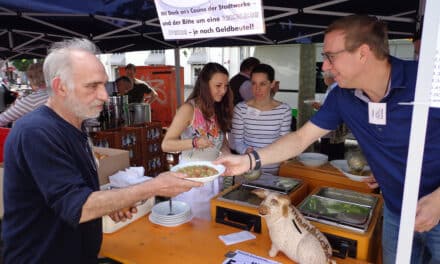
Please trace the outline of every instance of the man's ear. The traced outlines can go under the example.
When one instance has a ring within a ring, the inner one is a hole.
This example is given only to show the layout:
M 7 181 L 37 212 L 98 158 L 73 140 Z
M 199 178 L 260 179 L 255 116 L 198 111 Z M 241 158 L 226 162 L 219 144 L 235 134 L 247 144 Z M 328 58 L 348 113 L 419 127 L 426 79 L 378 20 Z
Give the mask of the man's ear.
M 52 81 L 52 85 L 51 86 L 54 93 L 54 94 L 64 96 L 68 95 L 67 94 L 67 89 L 68 89 L 66 85 L 64 85 L 64 84 L 59 77 L 55 77 Z
M 362 44 L 359 48 L 358 50 L 359 54 L 359 57 L 362 62 L 365 63 L 369 57 L 370 55 L 371 57 L 372 53 L 370 46 L 366 44 Z

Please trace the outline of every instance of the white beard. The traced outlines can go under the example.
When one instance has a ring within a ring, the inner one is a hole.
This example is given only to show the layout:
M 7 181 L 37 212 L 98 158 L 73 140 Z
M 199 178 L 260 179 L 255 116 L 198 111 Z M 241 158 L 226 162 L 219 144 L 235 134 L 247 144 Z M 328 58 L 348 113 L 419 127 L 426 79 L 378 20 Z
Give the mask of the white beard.
M 74 91 L 69 91 L 69 93 L 66 99 L 65 104 L 68 109 L 78 118 L 82 120 L 93 118 L 97 118 L 99 116 L 100 112 L 100 111 L 95 110 L 95 107 L 103 104 L 99 100 L 95 100 L 91 105 L 86 105 L 79 100 L 78 99 L 73 92 Z

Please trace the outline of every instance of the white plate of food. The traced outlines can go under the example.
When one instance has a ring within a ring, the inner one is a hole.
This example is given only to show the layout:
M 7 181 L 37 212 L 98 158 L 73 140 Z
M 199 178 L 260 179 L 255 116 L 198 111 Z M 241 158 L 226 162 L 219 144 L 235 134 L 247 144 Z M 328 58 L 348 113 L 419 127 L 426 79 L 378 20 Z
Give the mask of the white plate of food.
M 195 161 L 189 162 L 181 163 L 169 169 L 174 172 L 179 172 L 186 173 L 189 177 L 185 179 L 201 182 L 208 182 L 212 181 L 217 178 L 224 173 L 225 169 L 224 165 L 216 165 L 211 162 L 207 161 Z
M 364 166 L 363 170 L 359 172 L 354 172 L 350 169 L 346 160 L 334 160 L 330 161 L 330 164 L 342 172 L 345 176 L 354 181 L 361 181 L 367 177 L 371 175 L 371 171 L 369 166 Z

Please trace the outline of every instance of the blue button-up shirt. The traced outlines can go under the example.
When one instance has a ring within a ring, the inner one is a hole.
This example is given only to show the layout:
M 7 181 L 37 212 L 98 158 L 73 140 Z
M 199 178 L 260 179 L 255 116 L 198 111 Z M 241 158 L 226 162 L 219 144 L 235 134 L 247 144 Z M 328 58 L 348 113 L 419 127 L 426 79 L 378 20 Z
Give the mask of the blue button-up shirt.
M 402 102 L 414 102 L 414 97 L 417 72 L 417 61 L 404 61 L 390 56 L 391 70 L 391 80 L 388 92 L 381 102 L 386 104 L 386 125 L 369 124 L 368 115 L 368 101 L 360 90 L 348 89 L 337 87 L 331 91 L 326 101 L 319 111 L 312 117 L 311 122 L 324 129 L 333 130 L 342 122 L 346 123 L 358 141 L 372 171 L 382 190 L 386 205 L 393 213 L 400 213 L 402 204 L 403 189 L 408 152 L 411 121 L 414 106 L 398 104 Z M 440 186 L 440 109 L 430 108 L 424 153 L 421 182 L 419 193 L 419 198 L 431 193 Z

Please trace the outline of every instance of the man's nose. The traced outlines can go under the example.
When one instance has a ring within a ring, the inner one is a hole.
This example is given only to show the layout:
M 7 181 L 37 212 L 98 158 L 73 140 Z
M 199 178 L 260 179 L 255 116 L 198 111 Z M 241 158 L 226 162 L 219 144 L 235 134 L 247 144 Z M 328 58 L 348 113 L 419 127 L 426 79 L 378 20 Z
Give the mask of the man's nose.
M 322 71 L 325 72 L 330 71 L 330 70 L 332 67 L 331 62 L 330 64 L 329 60 L 324 58 L 322 66 Z
M 105 87 L 105 85 L 103 85 L 99 87 L 97 93 L 97 98 L 100 100 L 105 102 L 109 100 L 109 97 L 107 91 Z

